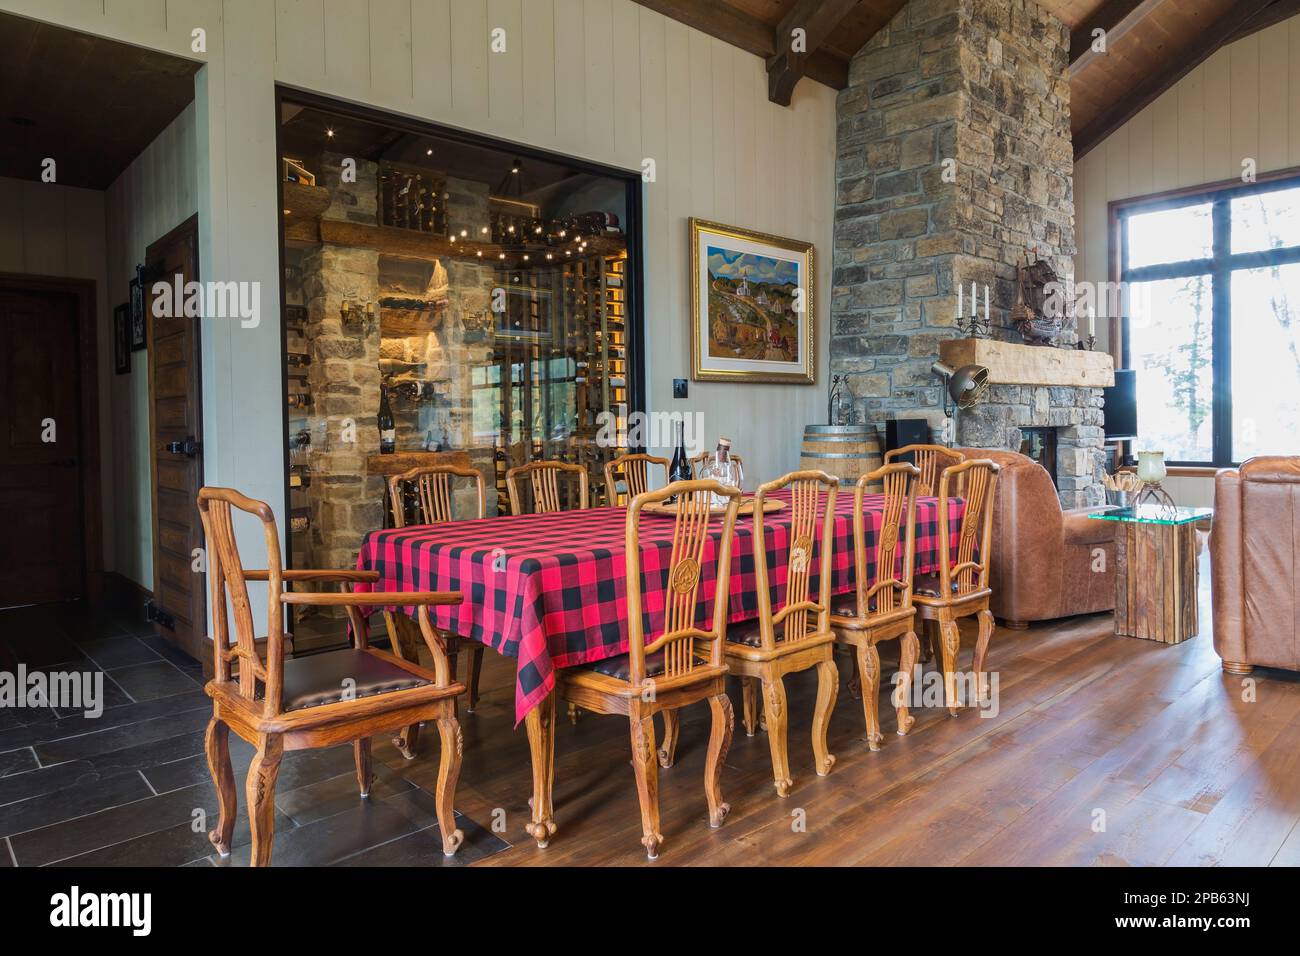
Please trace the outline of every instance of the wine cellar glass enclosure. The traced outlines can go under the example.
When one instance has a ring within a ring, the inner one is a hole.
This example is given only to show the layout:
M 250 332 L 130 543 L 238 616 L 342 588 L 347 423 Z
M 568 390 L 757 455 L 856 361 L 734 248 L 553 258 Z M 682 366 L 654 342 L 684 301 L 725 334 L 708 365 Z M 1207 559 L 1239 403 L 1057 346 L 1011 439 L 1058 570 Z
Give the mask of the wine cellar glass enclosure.
M 291 567 L 352 568 L 366 532 L 392 524 L 384 498 L 386 477 L 423 464 L 454 464 L 479 470 L 487 488 L 487 515 L 509 513 L 504 473 L 510 468 L 543 458 L 582 465 L 588 472 L 593 506 L 606 503 L 603 464 L 619 453 L 629 413 L 642 408 L 637 230 L 642 182 L 638 176 L 284 90 L 278 96 L 286 407 L 287 559 Z M 343 637 L 343 618 L 319 614 L 292 622 L 298 651 L 335 644 Z M 467 481 L 458 517 L 475 517 L 476 495 Z M 381 426 L 392 436 L 381 448 Z

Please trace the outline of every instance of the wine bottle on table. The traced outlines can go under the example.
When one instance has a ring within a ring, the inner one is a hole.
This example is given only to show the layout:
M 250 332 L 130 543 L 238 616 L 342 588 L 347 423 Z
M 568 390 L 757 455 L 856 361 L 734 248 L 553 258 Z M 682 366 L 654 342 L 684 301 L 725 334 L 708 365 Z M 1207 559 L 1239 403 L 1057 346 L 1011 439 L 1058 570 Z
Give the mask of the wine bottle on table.
M 684 442 L 684 423 L 678 421 L 676 425 L 677 433 L 677 445 L 670 466 L 668 475 L 670 482 L 674 482 L 688 480 L 692 478 L 690 463 L 688 459 Z
M 395 452 L 395 422 L 388 396 L 388 390 L 386 386 L 381 385 L 381 402 L 378 417 L 378 426 L 380 433 L 380 453 L 385 454 L 391 454 Z

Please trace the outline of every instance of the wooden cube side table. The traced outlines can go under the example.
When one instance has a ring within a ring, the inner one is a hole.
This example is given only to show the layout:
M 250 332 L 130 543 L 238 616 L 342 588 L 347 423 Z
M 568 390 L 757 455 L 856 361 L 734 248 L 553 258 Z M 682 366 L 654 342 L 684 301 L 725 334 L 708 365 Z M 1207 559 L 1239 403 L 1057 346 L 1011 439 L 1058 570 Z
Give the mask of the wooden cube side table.
M 1213 515 L 1210 508 L 1169 508 L 1158 505 L 1143 505 L 1091 514 L 1089 518 L 1119 522 L 1116 537 L 1116 587 L 1115 634 L 1171 644 L 1181 643 L 1199 633 L 1198 608 L 1198 563 L 1195 523 Z

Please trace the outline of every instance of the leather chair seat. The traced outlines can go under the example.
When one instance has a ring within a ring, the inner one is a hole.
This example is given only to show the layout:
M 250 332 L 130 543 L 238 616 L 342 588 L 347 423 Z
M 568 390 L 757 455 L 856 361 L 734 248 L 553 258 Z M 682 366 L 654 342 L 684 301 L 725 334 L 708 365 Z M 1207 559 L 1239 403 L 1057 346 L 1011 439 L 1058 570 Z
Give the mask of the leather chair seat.
M 731 624 L 727 626 L 726 638 L 729 643 L 735 643 L 757 648 L 762 646 L 761 642 L 760 621 L 756 618 L 751 620 Z M 777 628 L 777 643 L 782 639 L 780 633 L 783 628 Z
M 288 712 L 335 703 L 345 699 L 345 693 L 351 698 L 360 698 L 427 685 L 431 682 L 369 653 L 355 649 L 347 649 L 286 660 L 283 666 L 282 697 L 284 711 Z
M 621 681 L 630 681 L 630 654 L 624 654 L 618 656 L 579 665 L 578 666 Z M 645 660 L 645 676 L 653 678 L 664 674 L 666 669 L 663 651 L 661 651 L 647 656 Z
M 942 594 L 940 576 L 938 572 L 932 572 L 927 574 L 915 575 L 913 589 L 913 594 L 939 598 Z M 958 590 L 957 584 L 954 580 L 951 584 L 951 593 L 955 595 Z
M 831 614 L 840 617 L 856 617 L 858 610 L 856 593 L 850 592 L 832 598 L 831 607 Z M 876 609 L 876 603 L 874 598 L 868 603 L 868 613 L 874 613 Z

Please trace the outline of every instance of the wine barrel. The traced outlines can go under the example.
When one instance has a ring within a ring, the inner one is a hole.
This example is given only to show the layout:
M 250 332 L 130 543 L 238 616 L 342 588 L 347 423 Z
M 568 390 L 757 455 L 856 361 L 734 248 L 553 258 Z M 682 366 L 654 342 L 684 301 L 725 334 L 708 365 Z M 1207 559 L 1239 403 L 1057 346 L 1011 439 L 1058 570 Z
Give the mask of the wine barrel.
M 806 425 L 804 433 L 800 466 L 804 469 L 820 470 L 840 479 L 842 484 L 854 484 L 862 474 L 878 469 L 882 465 L 881 444 L 878 432 L 871 425 Z M 868 490 L 879 491 L 879 486 Z

